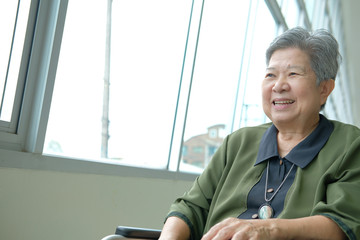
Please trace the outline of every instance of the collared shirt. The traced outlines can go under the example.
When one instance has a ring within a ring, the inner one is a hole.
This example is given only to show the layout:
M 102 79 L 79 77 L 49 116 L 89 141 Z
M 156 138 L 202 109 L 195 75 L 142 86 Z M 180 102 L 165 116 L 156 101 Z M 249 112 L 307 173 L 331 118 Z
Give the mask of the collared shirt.
M 360 209 L 359 205 L 360 193 L 360 129 L 354 126 L 331 120 L 327 121 L 331 124 L 320 123 L 318 129 L 322 126 L 333 129 L 331 135 L 322 148 L 308 164 L 304 164 L 303 168 L 297 166 L 295 178 L 287 192 L 282 211 L 276 217 L 282 219 L 291 219 L 322 215 L 332 219 L 344 232 L 350 240 L 360 239 Z M 248 209 L 249 193 L 260 180 L 266 170 L 268 155 L 261 159 L 259 153 L 260 145 L 265 133 L 272 126 L 271 122 L 260 126 L 242 128 L 227 136 L 206 169 L 194 182 L 191 188 L 175 201 L 171 206 L 167 217 L 176 216 L 184 220 L 191 230 L 191 239 L 198 240 L 216 224 L 230 217 L 237 217 Z M 311 137 L 298 145 L 307 144 L 312 147 Z M 315 130 L 311 135 L 320 135 L 322 131 Z M 264 197 L 264 184 L 259 196 Z M 290 157 L 288 161 L 297 161 Z M 293 152 L 286 157 L 291 156 L 295 151 L 295 147 Z M 271 168 L 271 175 L 275 170 Z
M 264 134 L 261 141 L 255 166 L 265 161 L 269 161 L 269 172 L 267 188 L 265 190 L 266 184 L 266 169 L 265 169 L 259 182 L 249 192 L 247 204 L 247 210 L 237 217 L 239 218 L 244 219 L 256 218 L 257 216 L 259 207 L 266 202 L 265 198 L 270 199 L 274 193 L 275 195 L 269 203 L 275 212 L 273 217 L 277 217 L 283 209 L 285 197 L 294 180 L 297 168 L 298 167 L 303 169 L 308 165 L 309 165 L 325 144 L 329 138 L 334 128 L 330 121 L 321 115 L 320 116 L 320 120 L 318 125 L 314 131 L 296 146 L 283 158 L 280 157 L 278 152 L 277 137 L 278 130 L 273 124 Z M 277 193 L 276 192 L 283 180 L 284 182 Z M 288 175 L 286 179 L 284 178 Z

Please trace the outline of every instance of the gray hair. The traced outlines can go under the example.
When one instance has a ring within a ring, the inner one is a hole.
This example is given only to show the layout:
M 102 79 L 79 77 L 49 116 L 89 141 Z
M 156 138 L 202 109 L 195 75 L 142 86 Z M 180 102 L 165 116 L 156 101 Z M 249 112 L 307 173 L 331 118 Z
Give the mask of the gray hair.
M 310 59 L 310 64 L 312 69 L 315 73 L 317 78 L 317 86 L 323 81 L 331 79 L 335 80 L 338 70 L 341 57 L 337 40 L 325 29 L 321 29 L 317 30 L 312 33 L 301 27 L 296 27 L 288 30 L 273 40 L 266 52 L 266 64 L 268 65 L 272 55 L 276 50 L 288 48 L 297 48 L 307 53 Z

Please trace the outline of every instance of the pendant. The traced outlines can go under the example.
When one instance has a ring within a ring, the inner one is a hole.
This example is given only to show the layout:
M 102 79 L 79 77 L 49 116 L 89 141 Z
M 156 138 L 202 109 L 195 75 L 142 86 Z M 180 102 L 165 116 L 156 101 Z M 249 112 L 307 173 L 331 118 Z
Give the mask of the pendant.
M 270 205 L 271 204 L 265 203 L 261 205 L 258 211 L 258 215 L 260 219 L 267 219 L 272 218 L 274 214 L 274 210 L 273 209 Z

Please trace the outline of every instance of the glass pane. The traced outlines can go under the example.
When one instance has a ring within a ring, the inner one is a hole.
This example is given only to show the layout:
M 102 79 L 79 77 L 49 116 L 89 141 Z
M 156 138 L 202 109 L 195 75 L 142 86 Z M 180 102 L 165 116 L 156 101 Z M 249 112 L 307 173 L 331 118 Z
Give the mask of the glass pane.
M 205 6 L 194 74 L 183 146 L 181 170 L 186 171 L 188 165 L 193 165 L 201 169 L 205 166 L 221 143 L 225 135 L 230 132 L 232 117 L 235 103 L 240 66 L 250 1 L 207 1 Z
M 277 0 L 277 2 L 280 8 L 282 7 L 284 0 Z M 287 0 L 285 0 L 285 1 L 286 1 Z
M 267 7 L 263 1 L 213 1 L 206 4 L 199 44 L 198 55 L 196 64 L 184 141 L 183 145 L 181 170 L 186 172 L 185 164 L 196 166 L 200 169 L 204 168 L 222 142 L 225 136 L 240 126 L 263 123 L 265 119 L 261 106 L 261 91 L 260 86 L 265 68 L 265 50 L 268 45 L 275 35 L 275 23 Z M 241 106 L 236 108 L 238 102 L 252 108 L 243 114 L 249 121 L 241 125 L 238 118 L 234 116 L 240 116 Z M 244 97 L 245 89 L 248 94 Z M 249 21 L 248 32 L 246 26 Z
M 314 9 L 315 5 L 316 2 L 312 0 L 305 0 L 305 4 L 307 13 L 310 21 L 312 22 L 314 13 Z
M 25 1 L 0 1 L 0 30 L 1 34 L 0 39 L 0 109 L 0 120 L 10 122 L 12 113 L 17 82 L 23 48 L 28 17 L 30 5 L 30 0 Z
M 243 106 L 241 110 L 239 127 L 258 125 L 264 123 L 267 119 L 262 107 L 261 83 L 264 78 L 266 66 L 265 59 L 265 53 L 267 48 L 276 35 L 277 28 L 274 20 L 266 5 L 263 1 L 259 1 L 259 5 L 256 14 L 256 19 L 251 27 L 252 31 L 249 32 L 251 41 L 248 42 L 248 48 L 249 50 L 246 55 L 247 59 L 247 67 L 244 71 L 242 82 L 245 82 L 243 90 Z
M 317 1 L 316 2 L 313 11 L 312 25 L 312 29 L 316 29 L 321 28 L 323 27 L 322 22 L 323 24 L 323 20 L 325 13 L 325 8 L 326 1 L 324 0 L 319 0 Z
M 288 28 L 292 28 L 298 26 L 300 14 L 300 11 L 296 0 L 284 0 L 282 7 L 281 5 L 281 10 L 284 16 L 286 23 L 287 21 Z
M 103 119 L 109 122 L 108 158 L 120 163 L 149 167 L 164 168 L 167 163 L 174 115 L 191 7 L 191 1 L 143 0 L 112 1 L 111 47 L 109 105 L 109 119 Z M 106 1 L 92 0 L 76 0 L 69 3 L 54 92 L 44 152 L 84 158 L 101 159 L 102 137 L 103 106 L 107 104 L 103 99 L 104 82 L 107 5 Z M 85 4 L 87 11 L 82 11 Z

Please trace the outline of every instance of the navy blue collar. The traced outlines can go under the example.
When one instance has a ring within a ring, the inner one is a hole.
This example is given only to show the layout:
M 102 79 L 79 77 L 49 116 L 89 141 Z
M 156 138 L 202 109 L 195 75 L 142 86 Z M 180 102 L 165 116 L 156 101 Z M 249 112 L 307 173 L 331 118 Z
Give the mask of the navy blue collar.
M 333 125 L 327 118 L 320 114 L 320 120 L 318 125 L 314 131 L 302 141 L 291 150 L 285 157 L 285 159 L 293 163 L 299 167 L 304 168 L 312 161 L 322 148 L 325 144 L 332 133 L 334 128 Z M 274 157 L 279 158 L 277 142 L 277 134 L 278 130 L 273 124 L 264 134 L 261 140 L 258 154 L 257 159 L 255 165 Z

